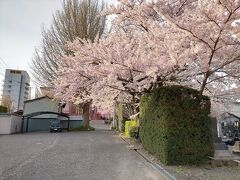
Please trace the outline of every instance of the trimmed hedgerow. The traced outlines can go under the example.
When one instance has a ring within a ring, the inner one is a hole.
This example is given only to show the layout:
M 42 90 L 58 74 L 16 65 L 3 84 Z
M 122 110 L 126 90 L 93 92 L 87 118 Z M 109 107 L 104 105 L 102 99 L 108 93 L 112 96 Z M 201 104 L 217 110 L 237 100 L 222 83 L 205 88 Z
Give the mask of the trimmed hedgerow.
M 193 89 L 179 86 L 170 86 L 168 87 L 162 87 L 154 90 L 150 93 L 145 95 L 141 98 L 140 113 L 140 138 L 145 149 L 154 155 L 165 164 L 173 165 L 180 164 L 197 164 L 205 160 L 208 156 L 212 156 L 214 152 L 212 134 L 211 128 L 210 109 L 211 106 L 209 98 L 205 96 L 201 97 L 199 96 L 199 92 Z
M 118 122 L 118 129 L 120 132 L 124 132 L 125 130 L 125 120 L 123 116 L 123 105 L 120 103 L 118 103 L 116 108 L 117 112 Z
M 7 113 L 8 111 L 7 107 L 5 107 L 0 105 L 0 113 Z
M 125 132 L 125 122 L 128 121 L 130 120 L 126 117 L 126 114 L 124 114 L 124 108 L 125 108 L 122 103 L 119 102 L 116 107 L 118 122 L 118 130 L 121 132 Z

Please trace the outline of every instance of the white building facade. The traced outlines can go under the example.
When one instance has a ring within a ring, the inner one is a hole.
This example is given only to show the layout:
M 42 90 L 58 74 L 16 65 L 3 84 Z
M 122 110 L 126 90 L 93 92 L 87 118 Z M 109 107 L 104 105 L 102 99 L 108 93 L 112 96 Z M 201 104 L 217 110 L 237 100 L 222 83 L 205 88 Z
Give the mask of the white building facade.
M 23 110 L 24 106 L 24 101 L 28 100 L 30 96 L 30 78 L 27 72 L 26 71 L 10 69 L 6 69 L 5 76 L 4 84 L 3 89 L 3 97 L 8 97 L 10 98 L 12 102 L 12 106 L 14 111 Z

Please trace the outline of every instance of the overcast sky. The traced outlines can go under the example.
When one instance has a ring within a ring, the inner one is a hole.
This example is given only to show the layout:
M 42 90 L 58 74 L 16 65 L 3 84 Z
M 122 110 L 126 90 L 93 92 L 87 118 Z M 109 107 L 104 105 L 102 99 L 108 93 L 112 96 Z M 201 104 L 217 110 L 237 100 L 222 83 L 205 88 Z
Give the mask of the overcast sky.
M 51 23 L 52 19 L 52 15 L 57 9 L 61 9 L 62 4 L 62 0 L 0 0 L 0 80 L 2 80 L 4 72 L 3 66 L 1 62 L 1 58 L 5 61 L 9 69 L 10 68 L 23 69 L 29 71 L 29 66 L 32 55 L 35 47 L 40 45 L 41 39 L 41 30 L 42 26 L 48 27 Z M 107 0 L 108 3 L 112 3 L 116 2 L 116 0 Z

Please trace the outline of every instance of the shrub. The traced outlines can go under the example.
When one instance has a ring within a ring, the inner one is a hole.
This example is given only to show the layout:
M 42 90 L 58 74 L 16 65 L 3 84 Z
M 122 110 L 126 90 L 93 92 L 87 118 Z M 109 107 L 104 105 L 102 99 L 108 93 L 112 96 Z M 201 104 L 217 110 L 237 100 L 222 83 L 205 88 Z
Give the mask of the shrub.
M 139 135 L 139 127 L 138 126 L 134 126 L 130 128 L 129 132 L 129 136 L 132 138 L 138 139 Z
M 131 128 L 138 126 L 137 125 L 137 121 L 133 120 L 129 121 L 125 121 L 125 137 L 129 138 L 130 136 L 130 132 Z
M 7 113 L 8 111 L 7 107 L 5 107 L 0 105 L 0 113 Z
M 197 164 L 201 162 L 209 156 L 212 156 L 214 152 L 211 127 L 211 120 L 209 116 L 211 107 L 209 98 L 205 96 L 200 97 L 198 91 L 192 89 L 179 86 L 170 86 L 168 87 L 162 87 L 154 90 L 150 93 L 145 95 L 141 98 L 140 111 L 140 138 L 144 147 L 151 153 L 153 154 L 165 164 Z

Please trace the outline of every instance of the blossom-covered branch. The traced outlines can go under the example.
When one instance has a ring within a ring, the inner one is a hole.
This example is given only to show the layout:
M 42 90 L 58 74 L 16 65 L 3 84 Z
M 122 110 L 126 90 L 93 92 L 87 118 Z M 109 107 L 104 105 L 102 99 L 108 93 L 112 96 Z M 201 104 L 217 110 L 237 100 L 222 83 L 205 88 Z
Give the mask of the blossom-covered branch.
M 104 38 L 96 40 L 94 43 L 86 40 L 76 40 L 75 42 L 68 44 L 68 49 L 74 52 L 74 56 L 65 56 L 62 61 L 68 64 L 60 69 L 58 74 L 59 78 L 56 82 L 56 89 L 57 95 L 79 101 L 91 101 L 102 106 L 111 106 L 116 99 L 135 104 L 137 103 L 141 95 L 159 86 L 175 83 L 191 87 L 198 89 L 201 95 L 204 94 L 209 95 L 214 98 L 222 98 L 225 93 L 224 98 L 233 100 L 239 98 L 240 74 L 240 44 L 238 36 L 239 32 L 240 6 L 240 0 L 157 0 L 153 1 L 143 0 L 121 0 L 119 5 L 111 7 L 106 13 L 116 15 L 114 22 L 114 31 Z

